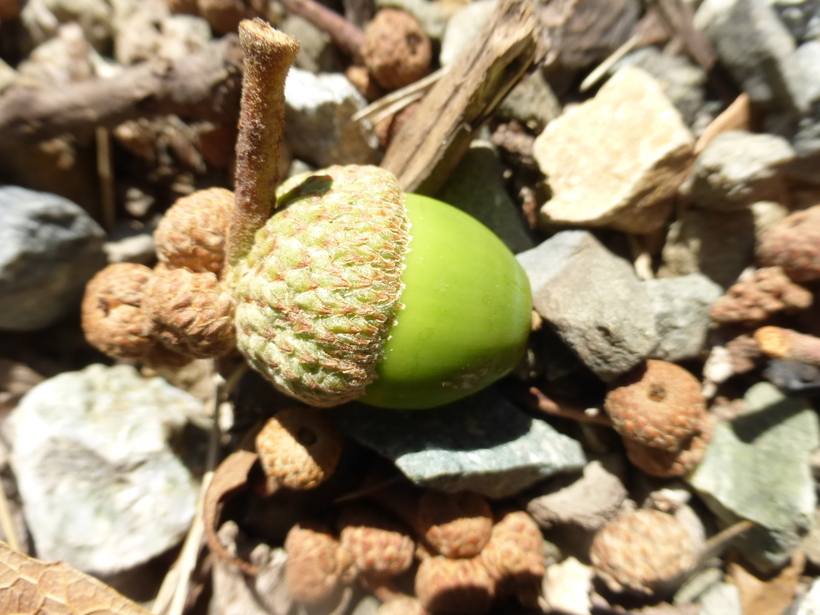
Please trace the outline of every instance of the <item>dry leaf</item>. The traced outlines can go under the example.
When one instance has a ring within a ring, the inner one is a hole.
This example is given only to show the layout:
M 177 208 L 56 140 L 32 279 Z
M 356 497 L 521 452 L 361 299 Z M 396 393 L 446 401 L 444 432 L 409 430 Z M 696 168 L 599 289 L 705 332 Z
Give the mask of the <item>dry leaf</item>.
M 806 559 L 802 552 L 798 551 L 793 555 L 790 563 L 774 577 L 768 580 L 761 580 L 738 563 L 733 561 L 729 563 L 727 570 L 727 579 L 739 589 L 742 611 L 746 615 L 782 615 L 794 600 L 797 585 L 804 568 Z
M 217 526 L 225 502 L 238 491 L 244 489 L 247 485 L 249 472 L 258 459 L 257 453 L 244 450 L 239 450 L 226 457 L 216 469 L 205 496 L 203 506 L 203 517 L 206 540 L 211 551 L 218 557 L 236 566 L 247 574 L 254 575 L 258 573 L 257 567 L 230 554 L 220 541 L 217 535 Z
M 64 562 L 42 562 L 13 550 L 4 543 L 0 542 L 0 612 L 4 615 L 151 615 L 147 611 L 96 579 L 77 570 Z

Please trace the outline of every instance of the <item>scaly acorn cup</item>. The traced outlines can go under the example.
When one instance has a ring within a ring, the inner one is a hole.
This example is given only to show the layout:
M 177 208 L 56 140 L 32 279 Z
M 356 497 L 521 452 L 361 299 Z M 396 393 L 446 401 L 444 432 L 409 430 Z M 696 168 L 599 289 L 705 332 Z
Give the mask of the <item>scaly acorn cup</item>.
M 463 212 L 432 198 L 402 193 L 395 176 L 375 166 L 338 166 L 293 177 L 279 187 L 277 211 L 256 234 L 252 248 L 232 272 L 236 311 L 237 346 L 251 365 L 282 391 L 312 406 L 332 406 L 355 399 L 374 405 L 393 408 L 428 408 L 453 401 L 487 386 L 510 371 L 521 357 L 530 330 L 531 298 L 527 276 L 508 249 L 491 231 Z

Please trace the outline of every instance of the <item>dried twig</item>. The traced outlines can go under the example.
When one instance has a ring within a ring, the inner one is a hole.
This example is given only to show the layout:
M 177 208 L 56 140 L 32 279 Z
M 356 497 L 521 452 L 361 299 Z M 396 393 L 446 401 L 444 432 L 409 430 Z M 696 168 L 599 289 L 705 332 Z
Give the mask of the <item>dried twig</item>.
M 585 410 L 582 409 L 560 404 L 549 398 L 541 391 L 535 387 L 530 387 L 529 391 L 537 400 L 535 408 L 551 415 L 583 422 L 594 423 L 612 427 L 612 422 L 608 415 L 598 408 L 593 408 Z
M 362 30 L 339 14 L 319 3 L 314 0 L 279 0 L 286 10 L 302 17 L 324 32 L 328 34 L 333 42 L 357 62 L 361 61 L 361 53 L 364 43 L 364 34 Z
M 382 97 L 359 111 L 351 117 L 352 122 L 367 119 L 376 124 L 382 119 L 397 112 L 423 97 L 437 82 L 447 74 L 449 67 L 444 67 L 409 85 L 394 91 Z

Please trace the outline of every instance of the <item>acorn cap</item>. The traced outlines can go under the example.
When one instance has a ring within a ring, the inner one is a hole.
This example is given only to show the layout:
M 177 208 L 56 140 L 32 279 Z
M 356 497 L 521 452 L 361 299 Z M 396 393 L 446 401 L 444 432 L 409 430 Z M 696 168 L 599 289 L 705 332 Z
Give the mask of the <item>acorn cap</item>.
M 531 295 L 526 274 L 506 247 L 491 231 L 463 212 L 435 200 L 402 193 L 394 175 L 378 167 L 338 166 L 288 179 L 278 190 L 278 210 L 256 234 L 253 248 L 229 277 L 236 301 L 237 346 L 252 366 L 282 391 L 310 405 L 328 407 L 358 398 L 369 404 L 395 408 L 426 408 L 454 401 L 490 384 L 513 369 L 523 352 L 530 328 Z
M 408 569 L 414 561 L 415 543 L 406 528 L 400 523 L 374 507 L 361 503 L 354 503 L 342 509 L 338 521 L 340 543 L 352 556 L 358 570 L 362 572 L 390 576 L 398 575 Z
M 456 493 L 450 493 L 427 488 L 422 495 L 419 502 L 417 517 L 418 530 L 425 542 L 443 556 L 454 558 L 468 558 L 478 555 L 490 539 L 493 525 L 493 515 L 489 504 L 485 498 L 477 493 L 465 491 Z
M 468 558 L 452 559 L 437 555 L 423 560 L 419 565 L 415 580 L 415 592 L 419 601 L 426 610 L 432 613 L 476 615 L 489 611 L 495 596 L 495 583 L 479 558 Z
M 350 554 L 340 547 L 338 540 L 332 535 L 327 527 L 319 523 L 305 522 L 292 527 L 288 533 L 284 546 L 288 556 L 285 574 L 285 581 L 292 596 L 296 601 L 306 604 L 317 604 L 332 596 L 339 586 L 349 578 L 353 563 Z

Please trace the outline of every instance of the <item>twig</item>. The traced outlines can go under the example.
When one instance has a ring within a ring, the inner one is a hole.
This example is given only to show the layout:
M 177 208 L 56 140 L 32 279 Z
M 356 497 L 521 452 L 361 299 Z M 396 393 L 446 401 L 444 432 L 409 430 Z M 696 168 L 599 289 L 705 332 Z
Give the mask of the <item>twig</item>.
M 529 391 L 537 400 L 537 409 L 551 415 L 583 422 L 594 423 L 612 427 L 612 423 L 610 418 L 598 408 L 593 408 L 585 410 L 564 405 L 559 404 L 548 397 L 536 387 L 530 387 Z
M 745 533 L 754 527 L 754 523 L 748 520 L 742 520 L 726 528 L 708 539 L 699 552 L 696 562 L 692 569 L 693 573 L 701 568 L 713 557 L 719 554 L 732 540 Z
M 111 160 L 110 141 L 109 131 L 104 127 L 98 126 L 95 133 L 97 150 L 97 171 L 99 179 L 102 205 L 102 216 L 104 228 L 110 233 L 114 230 L 116 221 L 115 200 L 115 193 Z
M 581 92 L 585 92 L 599 82 L 618 61 L 642 43 L 642 36 L 639 34 L 635 34 L 598 65 L 582 82 L 579 88 Z
M 1 482 L 0 485 L 0 528 L 2 528 L 7 544 L 16 551 L 21 551 L 21 545 L 16 532 L 13 521 L 7 496 Z
M 364 44 L 364 32 L 342 16 L 314 0 L 279 0 L 286 10 L 302 17 L 324 32 L 328 34 L 333 42 L 357 62 L 361 62 L 361 55 Z
M 236 204 L 230 225 L 226 250 L 229 266 L 235 266 L 252 246 L 255 233 L 267 221 L 275 204 L 275 190 L 279 182 L 278 159 L 284 132 L 285 97 L 284 86 L 286 75 L 298 52 L 299 44 L 295 39 L 275 29 L 260 19 L 241 21 L 239 28 L 240 43 L 245 57 L 238 139 L 236 149 Z
M 420 99 L 448 72 L 449 67 L 444 67 L 409 85 L 389 93 L 360 110 L 351 117 L 352 121 L 370 120 L 374 124 L 386 117 L 401 110 L 413 102 Z

